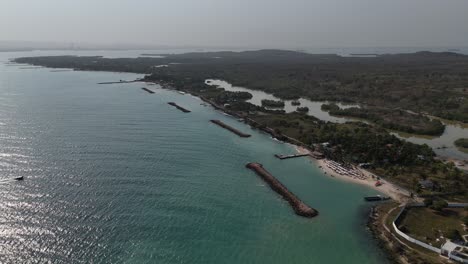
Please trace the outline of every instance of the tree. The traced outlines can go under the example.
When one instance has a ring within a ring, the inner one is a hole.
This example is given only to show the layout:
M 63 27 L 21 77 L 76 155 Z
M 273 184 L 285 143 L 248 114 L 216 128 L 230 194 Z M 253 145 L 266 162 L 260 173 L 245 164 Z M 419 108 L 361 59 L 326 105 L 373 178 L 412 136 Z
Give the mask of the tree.
M 463 221 L 466 227 L 467 225 L 468 227 L 468 216 L 465 216 L 463 219 Z
M 425 198 L 423 202 L 426 207 L 428 207 L 432 205 L 433 203 L 433 199 L 430 197 L 426 198 Z
M 450 239 L 455 241 L 462 240 L 462 237 L 460 233 L 457 229 L 450 229 L 447 233 L 446 237 L 447 236 Z
M 429 207 L 432 208 L 434 210 L 439 211 L 439 212 L 443 211 L 444 208 L 448 207 L 448 203 L 446 201 L 442 200 L 438 200 L 434 201 L 432 205 Z

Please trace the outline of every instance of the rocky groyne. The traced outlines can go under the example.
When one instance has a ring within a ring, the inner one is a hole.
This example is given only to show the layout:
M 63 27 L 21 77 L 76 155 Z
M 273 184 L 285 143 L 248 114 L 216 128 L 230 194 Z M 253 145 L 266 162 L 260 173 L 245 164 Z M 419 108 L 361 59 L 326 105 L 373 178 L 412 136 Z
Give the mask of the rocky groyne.
M 168 104 L 175 107 L 185 113 L 190 113 L 191 111 L 184 108 L 178 105 L 174 102 L 168 102 Z
M 155 92 L 145 87 L 141 88 L 141 89 L 151 94 L 154 94 Z
M 244 133 L 226 124 L 219 120 L 209 120 L 213 123 L 221 127 L 226 129 L 239 136 L 240 137 L 245 137 L 243 138 L 251 137 L 251 135 L 249 134 Z
M 268 171 L 264 169 L 262 165 L 258 163 L 247 163 L 246 167 L 254 171 L 258 175 L 275 191 L 283 197 L 292 207 L 297 215 L 310 218 L 318 215 L 318 211 L 314 209 L 307 205 L 298 198 L 291 192 L 279 181 L 272 175 Z

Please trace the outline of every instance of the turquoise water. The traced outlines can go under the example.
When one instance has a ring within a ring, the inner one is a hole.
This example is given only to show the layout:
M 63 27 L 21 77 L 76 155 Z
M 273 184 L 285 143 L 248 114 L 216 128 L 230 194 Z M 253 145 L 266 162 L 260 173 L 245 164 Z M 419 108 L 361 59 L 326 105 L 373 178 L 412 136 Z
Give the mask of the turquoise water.
M 294 149 L 201 104 L 199 99 L 148 85 L 157 92 L 151 95 L 141 90 L 142 84 L 97 85 L 98 82 L 137 78 L 135 74 L 87 72 L 52 72 L 48 69 L 21 69 L 17 66 L 6 66 L 2 63 L 15 54 L 0 54 L 0 224 L 0 263 L 301 263 L 386 263 L 385 258 L 375 244 L 365 226 L 369 205 L 363 202 L 363 195 L 376 194 L 373 190 L 327 177 L 308 159 L 276 160 L 273 153 L 293 153 Z M 319 217 L 312 219 L 297 217 L 287 204 L 244 165 L 253 161 L 261 163 L 299 197 L 320 212 Z M 208 119 L 219 119 L 253 136 L 247 139 L 238 137 L 210 123 Z M 185 114 L 168 105 L 167 101 L 175 101 L 193 112 Z M 8 180 L 17 176 L 25 176 L 23 183 Z

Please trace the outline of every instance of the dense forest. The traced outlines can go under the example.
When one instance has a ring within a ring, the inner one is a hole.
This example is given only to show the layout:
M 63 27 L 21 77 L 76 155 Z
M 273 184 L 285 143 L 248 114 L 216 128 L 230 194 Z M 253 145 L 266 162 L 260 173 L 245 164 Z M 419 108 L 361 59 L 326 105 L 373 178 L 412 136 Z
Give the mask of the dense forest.
M 286 105 L 285 104 L 283 101 L 272 100 L 265 99 L 261 101 L 262 106 L 274 108 L 282 108 Z
M 391 109 L 376 107 L 354 107 L 342 109 L 336 104 L 323 104 L 322 109 L 329 112 L 331 115 L 340 116 L 344 116 L 360 118 L 368 120 L 385 128 L 401 131 L 409 133 L 440 136 L 444 131 L 445 127 L 440 120 L 430 118 L 421 114 L 417 114 L 400 109 Z

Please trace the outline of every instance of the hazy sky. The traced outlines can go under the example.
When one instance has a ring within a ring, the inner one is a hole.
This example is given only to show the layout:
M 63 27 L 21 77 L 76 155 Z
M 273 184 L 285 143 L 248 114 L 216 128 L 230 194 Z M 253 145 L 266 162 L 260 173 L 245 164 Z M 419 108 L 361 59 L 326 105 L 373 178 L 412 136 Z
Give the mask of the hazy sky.
M 468 46 L 468 0 L 0 0 L 0 40 L 21 40 L 67 42 L 112 43 L 125 43 L 167 45 L 297 47 L 337 47 L 406 46 Z

